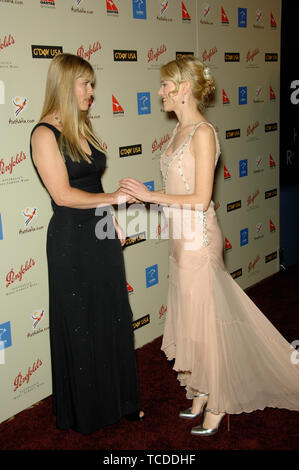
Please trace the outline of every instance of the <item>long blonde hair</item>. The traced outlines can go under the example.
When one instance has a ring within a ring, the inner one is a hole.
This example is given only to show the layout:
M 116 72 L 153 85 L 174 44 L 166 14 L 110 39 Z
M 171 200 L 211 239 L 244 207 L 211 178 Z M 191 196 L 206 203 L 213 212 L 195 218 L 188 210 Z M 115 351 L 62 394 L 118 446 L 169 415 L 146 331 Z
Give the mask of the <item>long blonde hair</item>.
M 95 81 L 95 73 L 92 67 L 87 61 L 80 57 L 69 53 L 63 53 L 54 57 L 51 62 L 48 72 L 46 84 L 45 98 L 40 121 L 47 115 L 56 112 L 60 113 L 62 129 L 60 137 L 58 141 L 59 149 L 62 154 L 67 153 L 72 160 L 79 163 L 82 159 L 90 163 L 91 161 L 86 153 L 82 150 L 80 142 L 80 135 L 84 137 L 96 148 L 105 153 L 105 150 L 99 138 L 94 133 L 88 115 L 88 111 L 81 111 L 78 106 L 77 99 L 74 90 L 75 80 L 80 77 L 83 77 L 90 81 L 94 87 Z

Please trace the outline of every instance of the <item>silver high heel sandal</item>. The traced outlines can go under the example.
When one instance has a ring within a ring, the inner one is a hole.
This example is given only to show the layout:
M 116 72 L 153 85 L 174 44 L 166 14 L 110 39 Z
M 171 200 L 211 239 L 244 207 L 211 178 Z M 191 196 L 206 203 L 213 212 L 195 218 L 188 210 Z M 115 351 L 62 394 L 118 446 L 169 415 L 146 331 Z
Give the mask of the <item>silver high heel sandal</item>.
M 226 415 L 227 417 L 227 429 L 229 432 L 229 414 L 223 413 L 223 415 L 220 420 L 217 427 L 215 428 L 204 428 L 202 424 L 191 429 L 191 433 L 192 435 L 209 436 L 213 435 L 217 433 L 221 422 L 224 416 Z M 206 408 L 204 417 L 208 412 L 214 413 L 210 409 Z
M 199 412 L 197 413 L 192 413 L 192 407 L 187 408 L 186 410 L 182 411 L 179 413 L 179 417 L 186 419 L 194 419 L 201 416 L 205 407 L 207 403 L 206 401 L 202 406 Z M 200 393 L 193 396 L 195 397 L 193 398 L 207 396 L 209 395 L 205 393 Z

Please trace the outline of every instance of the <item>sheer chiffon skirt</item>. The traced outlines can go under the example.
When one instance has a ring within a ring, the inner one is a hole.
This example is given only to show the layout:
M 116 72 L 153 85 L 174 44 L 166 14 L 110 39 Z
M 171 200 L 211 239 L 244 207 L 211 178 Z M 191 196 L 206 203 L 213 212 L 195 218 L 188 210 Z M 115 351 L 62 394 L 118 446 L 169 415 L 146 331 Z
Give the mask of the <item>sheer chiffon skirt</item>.
M 206 214 L 205 228 L 207 243 L 196 250 L 184 250 L 184 239 L 170 239 L 169 289 L 167 313 L 162 348 L 169 360 L 175 359 L 174 368 L 178 373 L 180 384 L 186 388 L 186 397 L 192 399 L 195 391 L 209 393 L 209 408 L 217 412 L 225 412 L 234 414 L 272 407 L 299 410 L 299 365 L 292 363 L 291 355 L 295 350 L 274 327 L 227 272 L 223 263 L 223 240 L 212 203 Z

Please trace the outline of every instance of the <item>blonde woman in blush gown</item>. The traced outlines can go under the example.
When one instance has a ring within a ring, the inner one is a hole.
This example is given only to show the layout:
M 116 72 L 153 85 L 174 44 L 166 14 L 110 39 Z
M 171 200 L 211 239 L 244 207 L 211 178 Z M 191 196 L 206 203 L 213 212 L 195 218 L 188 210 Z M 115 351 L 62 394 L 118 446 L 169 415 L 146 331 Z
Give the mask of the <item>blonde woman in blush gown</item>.
M 169 360 L 175 359 L 174 368 L 178 373 L 178 380 L 186 389 L 186 397 L 193 400 L 191 407 L 179 413 L 180 417 L 195 421 L 203 414 L 203 422 L 191 428 L 191 434 L 199 436 L 210 436 L 216 433 L 223 416 L 273 407 L 299 411 L 299 366 L 291 362 L 291 353 L 295 351 L 242 290 L 226 270 L 223 261 L 223 238 L 216 218 L 212 194 L 215 168 L 220 154 L 219 143 L 215 129 L 205 118 L 202 111 L 215 90 L 214 80 L 208 68 L 195 58 L 184 57 L 164 65 L 161 70 L 161 86 L 158 93 L 162 100 L 165 112 L 175 112 L 178 121 L 168 146 L 161 158 L 161 169 L 164 182 L 164 191 L 151 192 L 141 182 L 128 177 L 121 181 L 121 189 L 138 200 L 167 206 L 169 213 L 170 237 L 168 306 L 162 348 Z M 183 214 L 185 207 L 189 207 L 189 221 L 191 230 L 185 235 Z M 179 208 L 171 210 L 174 205 Z

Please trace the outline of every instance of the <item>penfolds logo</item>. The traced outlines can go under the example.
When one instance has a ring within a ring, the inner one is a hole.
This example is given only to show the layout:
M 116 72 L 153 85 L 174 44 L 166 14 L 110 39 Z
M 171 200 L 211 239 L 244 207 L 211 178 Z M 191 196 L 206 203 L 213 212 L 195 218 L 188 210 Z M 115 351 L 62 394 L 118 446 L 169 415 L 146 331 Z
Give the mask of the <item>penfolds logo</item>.
M 251 52 L 249 49 L 246 56 L 246 62 L 250 62 L 250 61 L 252 62 L 254 58 L 260 51 L 258 48 L 256 48 Z
M 215 46 L 209 50 L 209 52 L 205 49 L 203 53 L 202 54 L 202 58 L 203 62 L 208 61 L 206 60 L 210 61 L 214 54 L 215 55 L 218 51 L 218 50 L 216 46 Z
M 4 50 L 3 49 L 12 45 L 16 42 L 15 41 L 12 35 L 10 33 L 8 36 L 4 36 L 4 37 L 3 41 L 0 37 L 0 50 Z
M 258 254 L 255 259 L 253 260 L 255 261 L 251 261 L 248 266 L 248 272 L 252 271 L 253 270 L 260 259 L 260 257 Z
M 164 144 L 168 142 L 170 139 L 170 137 L 168 133 L 161 138 L 159 144 L 156 138 L 152 144 L 152 153 L 156 152 L 158 150 L 162 151 L 161 150 Z
M 148 63 L 155 60 L 157 62 L 160 55 L 167 51 L 166 45 L 164 44 L 163 44 L 158 48 L 157 49 L 155 53 L 152 47 L 148 52 L 148 59 L 147 61 Z
M 253 194 L 248 196 L 247 202 L 247 206 L 248 206 L 254 203 L 255 199 L 257 198 L 260 193 L 259 189 L 257 189 Z
M 14 381 L 14 392 L 19 388 L 26 382 L 28 384 L 33 373 L 35 373 L 39 367 L 40 368 L 42 366 L 43 362 L 38 358 L 33 364 L 31 368 L 29 365 L 27 373 L 24 377 L 20 371 Z
M 88 60 L 89 62 L 91 55 L 100 50 L 101 50 L 101 45 L 99 41 L 95 42 L 94 41 L 93 45 L 90 44 L 88 49 L 86 52 L 82 44 L 77 50 L 77 56 L 81 57 Z
M 17 157 L 11 157 L 11 159 L 9 163 L 7 164 L 6 165 L 2 157 L 2 159 L 0 159 L 0 174 L 4 175 L 6 173 L 12 174 L 14 167 L 19 164 L 27 158 L 25 153 L 22 151 L 15 156 Z
M 252 125 L 248 125 L 247 130 L 247 137 L 250 136 L 251 133 L 253 135 L 255 131 L 255 129 L 259 126 L 259 122 L 257 121 L 251 126 Z
M 14 269 L 12 268 L 8 273 L 6 276 L 6 287 L 10 286 L 12 284 L 16 281 L 21 281 L 25 272 L 29 271 L 35 264 L 34 258 L 30 258 L 29 262 L 28 259 L 25 264 L 25 265 L 22 264 L 18 273 L 15 273 Z

